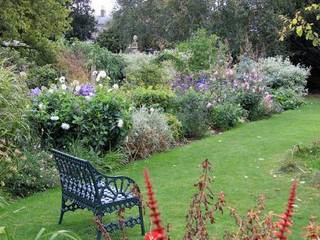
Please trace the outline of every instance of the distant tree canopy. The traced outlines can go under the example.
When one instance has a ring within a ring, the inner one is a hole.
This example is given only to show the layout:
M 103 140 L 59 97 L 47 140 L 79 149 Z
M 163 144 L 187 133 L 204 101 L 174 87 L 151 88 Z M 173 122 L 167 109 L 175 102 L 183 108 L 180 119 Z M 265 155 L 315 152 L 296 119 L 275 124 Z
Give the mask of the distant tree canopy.
M 268 55 L 283 53 L 284 49 L 284 44 L 280 44 L 278 32 L 282 29 L 282 21 L 279 15 L 284 15 L 288 17 L 292 17 L 297 9 L 302 7 L 310 1 L 308 0 L 198 0 L 118 0 L 119 9 L 113 15 L 113 19 L 107 31 L 111 33 L 104 35 L 113 39 L 118 39 L 122 49 L 126 48 L 132 40 L 133 35 L 138 35 L 139 39 L 139 45 L 141 49 L 154 48 L 161 49 L 163 46 L 168 47 L 174 46 L 179 42 L 185 40 L 195 33 L 199 28 L 204 28 L 210 33 L 214 33 L 223 39 L 227 40 L 234 56 L 237 56 L 246 43 L 250 42 L 255 51 Z M 107 39 L 105 37 L 105 46 L 108 47 Z M 109 41 L 111 45 L 115 42 Z
M 95 28 L 96 22 L 93 14 L 94 10 L 92 9 L 90 3 L 92 2 L 89 0 L 72 0 L 69 4 L 68 2 L 68 7 L 70 10 L 70 16 L 72 19 L 71 25 L 71 29 L 66 35 L 67 38 L 77 38 L 80 40 L 88 40 L 91 36 L 91 35 L 95 30 Z
M 0 0 L 0 42 L 17 40 L 26 44 L 30 47 L 30 52 L 35 55 L 39 61 L 48 62 L 52 57 L 52 49 L 51 42 L 62 36 L 69 28 L 69 10 L 65 8 L 66 0 L 39 0 L 35 1 L 31 0 L 20 0 L 18 4 L 16 0 Z

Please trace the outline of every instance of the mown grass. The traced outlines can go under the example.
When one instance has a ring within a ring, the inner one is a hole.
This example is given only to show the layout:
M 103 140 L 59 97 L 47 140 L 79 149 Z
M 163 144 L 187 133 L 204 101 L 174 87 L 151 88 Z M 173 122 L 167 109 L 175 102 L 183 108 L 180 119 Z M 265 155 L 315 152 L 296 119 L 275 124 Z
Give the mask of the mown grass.
M 206 157 L 213 163 L 215 181 L 212 188 L 215 192 L 225 191 L 227 204 L 237 208 L 241 214 L 246 214 L 247 210 L 255 204 L 256 197 L 262 193 L 266 195 L 266 208 L 277 213 L 284 211 L 291 182 L 292 175 L 276 173 L 280 163 L 292 146 L 297 144 L 304 145 L 310 144 L 320 136 L 320 99 L 310 98 L 307 104 L 298 110 L 289 111 L 265 120 L 244 124 L 220 135 L 210 137 L 164 153 L 157 154 L 149 159 L 131 164 L 115 174 L 125 174 L 135 179 L 143 189 L 143 168 L 149 168 L 161 212 L 163 221 L 172 225 L 171 236 L 173 240 L 182 239 L 185 225 L 185 217 L 191 197 L 195 190 L 193 186 L 200 173 L 199 165 Z M 0 225 L 4 224 L 17 240 L 33 239 L 42 226 L 50 231 L 65 229 L 73 231 L 86 239 L 95 239 L 95 232 L 92 215 L 85 211 L 80 211 L 66 214 L 62 225 L 57 225 L 61 197 L 59 188 L 42 193 L 36 194 L 28 198 L 16 201 L 4 210 L 0 211 Z M 301 228 L 307 225 L 309 216 L 314 215 L 320 217 L 320 191 L 306 184 L 300 184 L 298 190 L 298 198 L 294 221 L 293 233 L 290 239 L 301 239 Z M 225 230 L 232 228 L 234 221 L 226 213 L 222 216 L 217 216 L 217 223 L 209 228 L 213 236 L 222 236 Z M 127 231 L 130 239 L 142 239 L 139 233 L 139 227 Z M 106 222 L 111 217 L 105 217 Z M 118 235 L 113 237 L 118 240 Z

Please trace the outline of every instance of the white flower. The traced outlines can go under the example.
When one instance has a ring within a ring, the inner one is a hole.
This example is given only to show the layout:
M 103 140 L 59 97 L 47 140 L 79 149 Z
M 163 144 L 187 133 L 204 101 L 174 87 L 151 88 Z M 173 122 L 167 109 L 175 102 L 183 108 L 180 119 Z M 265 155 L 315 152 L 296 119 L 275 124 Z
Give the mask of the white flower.
M 103 87 L 103 84 L 98 84 L 99 87 Z
M 105 71 L 100 71 L 99 74 L 101 78 L 105 78 L 107 75 Z
M 63 84 L 62 83 L 61 88 L 62 90 L 66 90 L 67 89 L 67 85 Z
M 65 82 L 65 78 L 66 77 L 62 76 L 59 78 L 59 82 L 62 84 L 66 83 Z
M 26 77 L 27 76 L 26 72 L 22 71 L 18 74 L 20 74 L 20 77 Z
M 79 92 L 81 88 L 82 87 L 78 85 L 78 86 L 75 87 L 75 91 L 78 92 Z
M 92 99 L 92 96 L 85 96 L 85 98 L 88 102 L 89 101 Z
M 57 116 L 51 116 L 51 118 L 49 118 L 53 121 L 55 121 L 59 120 L 59 117 Z
M 54 89 L 50 89 L 47 91 L 51 94 L 54 93 Z
M 118 84 L 114 84 L 112 87 L 113 89 L 118 90 L 119 89 L 119 85 Z
M 70 129 L 70 125 L 67 123 L 62 123 L 61 128 L 65 130 L 69 130 Z
M 125 143 L 128 143 L 129 141 L 129 137 L 127 135 L 125 138 Z
M 75 80 L 72 82 L 72 86 L 76 86 L 80 84 L 81 83 L 77 80 Z
M 150 108 L 150 112 L 152 113 L 156 110 L 154 108 Z
M 93 71 L 92 74 L 94 76 L 95 76 L 99 73 L 97 71 Z
M 41 110 L 45 109 L 45 105 L 42 103 L 41 102 L 38 106 L 40 110 Z
M 119 128 L 122 128 L 124 124 L 124 121 L 121 119 L 119 119 L 117 125 Z
M 108 91 L 108 93 L 112 91 L 114 89 L 108 89 L 107 93 Z
M 101 78 L 105 78 L 107 75 L 105 71 L 100 71 L 98 75 L 97 74 L 96 82 L 99 82 Z
M 207 110 L 208 109 L 212 107 L 212 103 L 209 102 L 206 106 Z

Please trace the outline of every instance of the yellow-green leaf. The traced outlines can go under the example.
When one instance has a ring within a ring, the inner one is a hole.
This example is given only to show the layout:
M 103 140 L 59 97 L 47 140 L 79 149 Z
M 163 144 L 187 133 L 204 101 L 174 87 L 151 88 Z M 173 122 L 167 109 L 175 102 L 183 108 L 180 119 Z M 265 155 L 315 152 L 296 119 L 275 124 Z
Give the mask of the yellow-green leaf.
M 296 21 L 298 20 L 294 18 L 292 21 L 292 25 L 296 25 L 298 21 Z
M 300 38 L 303 34 L 303 30 L 302 26 L 298 26 L 296 29 L 296 33 Z

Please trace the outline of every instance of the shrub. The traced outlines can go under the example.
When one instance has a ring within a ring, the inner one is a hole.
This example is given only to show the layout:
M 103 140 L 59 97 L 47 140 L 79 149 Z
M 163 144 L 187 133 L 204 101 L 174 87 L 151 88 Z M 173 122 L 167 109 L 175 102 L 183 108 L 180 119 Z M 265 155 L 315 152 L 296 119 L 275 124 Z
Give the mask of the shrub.
M 193 72 L 198 72 L 204 70 L 208 70 L 216 64 L 217 58 L 219 50 L 219 45 L 223 45 L 219 40 L 219 38 L 215 35 L 211 35 L 209 36 L 205 29 L 201 29 L 192 37 L 188 40 L 179 44 L 177 47 L 177 52 L 180 59 L 182 58 L 186 63 L 187 69 L 185 70 Z
M 107 75 L 111 78 L 110 85 L 122 83 L 123 77 L 124 62 L 121 56 L 112 53 L 105 48 L 101 47 L 97 44 L 92 44 L 84 42 L 77 41 L 72 44 L 71 48 L 74 53 L 82 53 L 84 57 L 88 71 L 94 66 L 95 66 L 97 70 L 103 70 L 107 72 Z
M 48 153 L 45 152 L 38 149 L 34 150 L 25 150 L 20 154 L 10 159 L 11 163 L 11 168 L 17 169 L 15 170 L 17 171 L 5 177 L 4 184 L 6 191 L 16 196 L 24 197 L 36 192 L 40 191 L 44 191 L 56 185 L 57 183 L 57 176 L 54 165 L 53 161 Z
M 192 138 L 199 138 L 203 136 L 208 130 L 208 111 L 206 107 L 208 103 L 207 96 L 202 93 L 197 92 L 190 88 L 186 93 L 182 95 L 178 95 L 176 104 L 177 108 L 177 115 L 182 124 L 183 128 L 184 136 Z
M 273 91 L 274 98 L 281 106 L 284 110 L 294 109 L 300 106 L 304 103 L 302 96 L 292 89 L 280 88 L 278 89 Z
M 132 128 L 129 133 L 128 140 L 126 144 L 126 148 L 129 155 L 132 159 L 136 159 L 145 158 L 149 156 L 153 153 L 162 151 L 166 150 L 171 147 L 174 141 L 170 128 L 167 123 L 165 115 L 156 109 L 150 110 L 144 107 L 143 107 L 134 111 L 132 117 Z
M 160 108 L 159 107 L 165 110 L 172 108 L 173 103 L 175 98 L 175 95 L 171 90 L 162 88 L 163 89 L 158 89 L 139 87 L 134 89 L 133 89 L 131 93 L 132 97 L 132 101 L 136 107 L 140 107 L 145 106 L 149 107 Z
M 244 110 L 239 105 L 232 103 L 223 103 L 221 104 L 216 105 L 218 106 L 214 106 L 210 112 L 210 124 L 212 128 L 217 129 L 223 130 L 227 130 L 235 126 L 244 115 Z
M 173 138 L 177 141 L 179 141 L 183 139 L 183 129 L 182 124 L 176 116 L 172 114 L 168 114 L 167 112 L 166 117 L 166 119 L 169 126 L 171 130 Z
M 30 69 L 27 75 L 27 77 L 26 81 L 29 88 L 31 89 L 44 86 L 47 87 L 51 84 L 56 82 L 59 75 L 58 71 L 51 65 L 45 65 L 43 66 L 36 66 Z
M 6 67 L 11 66 L 15 66 L 15 68 L 13 70 L 16 72 L 20 72 L 23 71 L 24 73 L 29 66 L 30 64 L 26 58 L 21 55 L 21 53 L 16 50 L 12 48 L 4 47 L 0 47 L 0 59 L 4 59 L 6 60 L 4 64 Z
M 79 93 L 86 96 L 79 96 L 67 90 L 50 90 L 39 95 L 33 102 L 31 118 L 35 124 L 35 127 L 46 143 L 52 144 L 56 147 L 64 146 L 77 139 L 91 147 L 96 151 L 104 151 L 115 148 L 120 144 L 125 137 L 130 126 L 129 105 L 120 94 L 112 92 L 107 93 L 104 88 L 98 88 L 96 94 L 90 85 L 83 85 Z
M 247 115 L 248 119 L 253 121 L 261 118 L 265 116 L 266 110 L 263 103 L 263 95 L 260 93 L 248 91 L 243 91 L 239 93 L 238 98 L 240 105 L 243 109 L 247 111 Z
M 275 89 L 284 88 L 294 90 L 297 94 L 301 95 L 304 93 L 307 82 L 307 78 L 309 77 L 310 73 L 310 69 L 305 68 L 300 65 L 293 65 L 288 58 L 283 58 L 281 55 L 276 57 L 271 57 L 259 60 L 258 64 L 261 71 L 263 75 L 263 79 L 267 84 L 270 88 Z

